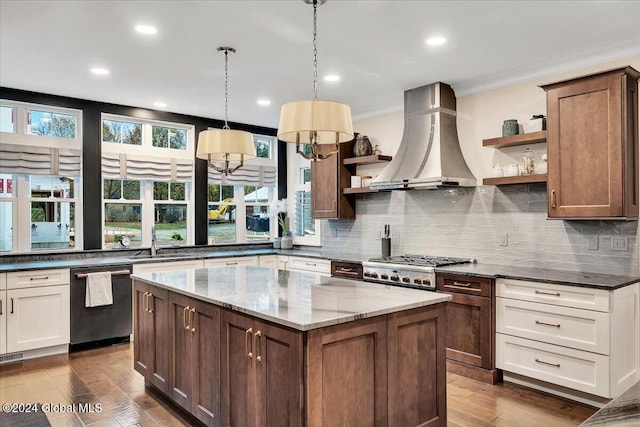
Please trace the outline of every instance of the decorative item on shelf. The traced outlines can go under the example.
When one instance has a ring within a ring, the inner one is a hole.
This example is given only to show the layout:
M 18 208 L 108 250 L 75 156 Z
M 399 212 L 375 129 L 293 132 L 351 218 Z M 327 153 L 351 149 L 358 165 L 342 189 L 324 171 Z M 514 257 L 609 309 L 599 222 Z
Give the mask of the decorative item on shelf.
M 546 117 L 543 115 L 533 115 L 531 119 L 529 119 L 527 127 L 527 133 L 536 132 L 546 130 Z
M 339 144 L 352 141 L 354 136 L 350 107 L 346 104 L 332 101 L 318 99 L 317 67 L 317 7 L 327 0 L 302 0 L 307 4 L 313 4 L 313 84 L 314 96 L 312 100 L 307 100 L 287 103 L 282 106 L 280 116 L 277 137 L 283 141 L 296 144 L 296 152 L 305 158 L 316 161 L 325 159 L 338 153 Z M 335 150 L 324 154 L 319 153 L 319 144 L 335 144 Z M 311 153 L 305 153 L 301 148 L 301 144 L 309 144 Z
M 515 164 L 510 164 L 505 166 L 503 169 L 503 174 L 505 177 L 512 176 L 518 176 L 519 174 L 519 165 L 514 163 Z
M 530 148 L 526 148 L 522 154 L 522 175 L 530 175 L 534 173 L 535 166 L 534 165 L 534 153 Z
M 355 175 L 353 176 L 351 176 L 351 188 L 358 188 L 362 186 L 362 177 Z
M 542 155 L 541 156 L 541 162 L 536 163 L 535 168 L 535 173 L 538 174 L 546 174 L 547 172 L 547 155 L 546 153 Z
M 378 144 L 376 144 L 373 150 L 373 155 L 381 155 L 382 153 L 380 149 Z
M 497 165 L 492 168 L 492 177 L 502 177 L 504 176 L 503 169 L 500 165 Z
M 373 154 L 373 150 L 372 145 L 369 139 L 366 135 L 358 134 L 354 143 L 353 152 L 354 156 L 359 157 L 371 155 Z
M 519 132 L 519 127 L 518 123 L 516 119 L 509 119 L 504 121 L 502 128 L 502 136 L 508 136 L 517 135 Z
M 372 176 L 362 176 L 361 179 L 361 183 L 363 187 L 370 187 Z
M 252 134 L 245 131 L 235 130 L 231 130 L 227 122 L 228 116 L 228 56 L 229 52 L 235 53 L 236 49 L 229 47 L 220 47 L 216 50 L 225 54 L 225 121 L 222 129 L 209 129 L 199 133 L 196 158 L 207 160 L 212 168 L 225 176 L 232 173 L 243 166 L 245 161 L 256 157 L 255 147 Z

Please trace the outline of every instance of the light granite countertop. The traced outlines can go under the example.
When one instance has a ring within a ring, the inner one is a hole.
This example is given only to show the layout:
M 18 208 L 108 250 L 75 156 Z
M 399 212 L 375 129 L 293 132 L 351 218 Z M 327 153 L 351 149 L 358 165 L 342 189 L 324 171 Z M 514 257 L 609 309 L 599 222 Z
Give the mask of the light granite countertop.
M 604 427 L 623 426 L 631 427 L 632 426 L 640 426 L 640 381 L 638 381 L 621 395 L 614 399 L 588 419 L 583 423 L 579 427 L 593 427 L 600 426 Z
M 254 266 L 223 267 L 135 274 L 132 277 L 194 298 L 298 330 L 304 331 L 366 318 L 444 302 L 451 299 L 451 295 L 425 291 L 409 289 L 298 272 L 291 272 Z

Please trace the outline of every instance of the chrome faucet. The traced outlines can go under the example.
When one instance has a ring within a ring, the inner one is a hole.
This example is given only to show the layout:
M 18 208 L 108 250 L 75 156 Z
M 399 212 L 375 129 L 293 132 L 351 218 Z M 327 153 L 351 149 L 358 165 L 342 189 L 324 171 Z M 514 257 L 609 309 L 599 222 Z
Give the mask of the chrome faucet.
M 156 233 L 155 226 L 152 226 L 151 231 L 151 257 L 155 257 L 157 252 L 156 245 Z

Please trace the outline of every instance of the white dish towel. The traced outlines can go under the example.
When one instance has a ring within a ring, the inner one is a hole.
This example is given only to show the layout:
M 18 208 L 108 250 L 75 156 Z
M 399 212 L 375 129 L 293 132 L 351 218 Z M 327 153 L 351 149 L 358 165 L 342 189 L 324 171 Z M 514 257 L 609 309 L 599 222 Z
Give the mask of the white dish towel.
M 113 304 L 113 298 L 111 276 L 111 272 L 107 271 L 105 272 L 87 273 L 86 282 L 86 290 L 85 307 L 93 307 Z

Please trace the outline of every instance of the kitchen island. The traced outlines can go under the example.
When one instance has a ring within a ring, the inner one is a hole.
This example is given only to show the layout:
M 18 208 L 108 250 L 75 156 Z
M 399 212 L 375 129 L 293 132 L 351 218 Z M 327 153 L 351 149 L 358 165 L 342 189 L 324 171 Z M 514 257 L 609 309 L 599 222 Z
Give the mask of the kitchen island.
M 229 267 L 133 274 L 135 295 L 134 350 L 135 369 L 143 375 L 148 386 L 156 388 L 207 425 L 216 426 L 373 426 L 446 425 L 445 304 L 449 295 L 252 266 Z

